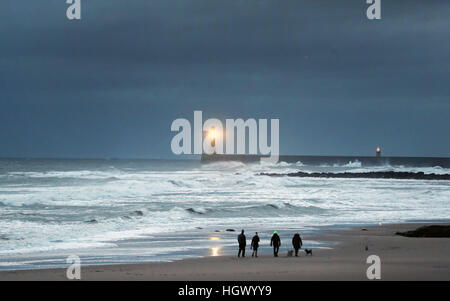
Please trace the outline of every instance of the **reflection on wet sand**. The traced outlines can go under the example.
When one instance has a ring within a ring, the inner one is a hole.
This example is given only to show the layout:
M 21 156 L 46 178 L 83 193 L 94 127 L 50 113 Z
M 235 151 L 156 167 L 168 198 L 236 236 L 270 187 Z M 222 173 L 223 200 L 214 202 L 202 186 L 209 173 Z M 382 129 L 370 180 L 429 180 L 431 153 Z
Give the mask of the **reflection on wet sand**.
M 220 248 L 218 247 L 213 247 L 215 248 L 211 248 L 211 256 L 220 256 L 219 252 L 220 250 Z

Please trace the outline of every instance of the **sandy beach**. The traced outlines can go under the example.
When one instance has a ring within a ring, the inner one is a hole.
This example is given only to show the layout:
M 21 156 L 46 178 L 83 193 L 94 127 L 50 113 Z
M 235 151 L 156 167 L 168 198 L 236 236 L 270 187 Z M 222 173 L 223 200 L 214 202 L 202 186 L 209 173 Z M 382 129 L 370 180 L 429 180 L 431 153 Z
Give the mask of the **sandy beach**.
M 276 258 L 266 253 L 256 258 L 249 256 L 242 258 L 227 256 L 208 257 L 195 259 L 187 259 L 173 262 L 95 266 L 82 266 L 81 273 L 82 280 L 222 280 L 360 280 L 367 280 L 366 271 L 369 266 L 366 262 L 368 255 L 378 255 L 381 260 L 381 280 L 450 280 L 450 238 L 411 238 L 395 235 L 395 232 L 412 230 L 426 224 L 414 224 L 413 223 L 365 227 L 360 227 L 337 232 L 332 232 L 316 237 L 303 237 L 309 239 L 331 242 L 333 247 L 329 249 L 313 249 L 313 256 L 306 256 L 302 251 L 299 257 L 288 257 L 285 251 L 280 252 L 280 257 Z M 0 280 L 66 280 L 66 269 L 48 269 L 40 270 L 0 271 Z M 284 240 L 284 251 L 288 242 Z

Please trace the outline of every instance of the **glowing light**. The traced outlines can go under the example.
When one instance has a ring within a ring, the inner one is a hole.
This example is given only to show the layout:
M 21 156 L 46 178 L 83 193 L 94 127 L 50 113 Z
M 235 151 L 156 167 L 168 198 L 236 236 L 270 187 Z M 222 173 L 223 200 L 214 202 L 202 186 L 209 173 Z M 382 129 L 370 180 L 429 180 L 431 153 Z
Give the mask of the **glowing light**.
M 220 238 L 218 237 L 211 237 L 208 239 L 213 240 L 220 240 Z
M 211 248 L 211 256 L 219 256 L 219 254 L 220 248 L 218 247 L 214 247 L 216 248 Z
M 378 152 L 382 152 L 381 151 L 380 147 L 377 147 L 376 151 Z
M 216 139 L 217 137 L 217 131 L 213 128 L 211 128 L 208 132 L 208 134 L 207 134 L 210 139 L 213 140 L 211 139 Z

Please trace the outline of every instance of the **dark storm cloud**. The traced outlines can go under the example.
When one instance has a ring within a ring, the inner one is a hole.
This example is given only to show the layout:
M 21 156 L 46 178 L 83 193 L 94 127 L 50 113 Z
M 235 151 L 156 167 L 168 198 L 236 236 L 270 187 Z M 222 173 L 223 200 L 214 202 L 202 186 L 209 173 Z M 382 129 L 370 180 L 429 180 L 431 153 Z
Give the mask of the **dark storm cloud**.
M 366 5 L 364 0 L 338 1 L 258 0 L 229 1 L 217 0 L 93 0 L 83 1 L 82 21 L 68 21 L 65 16 L 66 1 L 5 0 L 0 3 L 0 126 L 1 156 L 132 157 L 170 157 L 171 120 L 184 116 L 191 120 L 193 109 L 205 110 L 205 117 L 234 118 L 281 118 L 281 153 L 340 154 L 371 154 L 377 145 L 382 145 L 387 153 L 398 155 L 433 155 L 448 156 L 450 148 L 449 129 L 450 27 L 448 1 L 382 1 L 382 21 L 369 21 L 365 16 Z

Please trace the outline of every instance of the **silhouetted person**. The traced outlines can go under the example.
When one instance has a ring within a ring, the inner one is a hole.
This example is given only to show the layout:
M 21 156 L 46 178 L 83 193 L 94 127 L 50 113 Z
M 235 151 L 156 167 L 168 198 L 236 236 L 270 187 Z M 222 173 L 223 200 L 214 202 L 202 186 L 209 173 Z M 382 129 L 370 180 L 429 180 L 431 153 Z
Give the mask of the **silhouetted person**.
M 274 231 L 274 233 L 271 239 L 270 247 L 271 246 L 273 246 L 274 253 L 274 257 L 278 257 L 278 253 L 280 245 L 281 245 L 281 241 L 277 231 Z
M 252 257 L 258 257 L 257 254 L 258 249 L 260 240 L 257 232 L 255 232 L 255 234 L 252 239 L 251 246 L 251 247 L 253 250 Z
M 240 235 L 238 235 L 238 239 L 239 247 L 238 257 L 240 257 L 242 251 L 242 257 L 245 257 L 245 250 L 246 242 L 246 238 L 244 234 L 244 230 L 243 229 Z
M 295 256 L 298 257 L 298 252 L 299 250 L 302 246 L 302 240 L 298 232 L 293 236 L 292 240 L 292 244 L 295 251 Z

